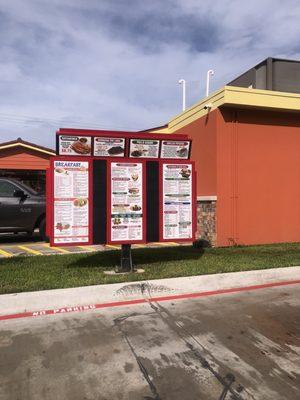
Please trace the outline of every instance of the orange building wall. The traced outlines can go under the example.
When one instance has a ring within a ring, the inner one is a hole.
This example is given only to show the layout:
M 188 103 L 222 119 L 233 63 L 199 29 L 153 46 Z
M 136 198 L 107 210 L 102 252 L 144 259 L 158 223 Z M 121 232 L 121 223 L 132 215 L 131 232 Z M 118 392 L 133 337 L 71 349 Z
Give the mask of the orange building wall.
M 218 150 L 217 165 L 217 245 L 221 246 L 233 244 L 255 244 L 300 241 L 300 119 L 298 115 L 289 113 L 267 112 L 256 110 L 224 110 L 218 113 L 218 121 L 217 146 Z
M 25 149 L 21 147 L 17 148 L 15 147 L 1 150 L 0 155 L 0 169 L 10 169 L 33 170 L 44 170 L 49 167 L 49 161 L 50 155 L 45 154 L 36 152 L 29 149 Z
M 216 150 L 217 140 L 217 128 L 216 123 L 218 110 L 216 110 L 211 112 L 208 116 L 197 120 L 175 132 L 181 134 L 187 134 L 192 140 L 192 146 L 191 159 L 195 161 L 195 165 L 197 173 L 197 196 L 215 196 L 217 193 L 217 154 Z

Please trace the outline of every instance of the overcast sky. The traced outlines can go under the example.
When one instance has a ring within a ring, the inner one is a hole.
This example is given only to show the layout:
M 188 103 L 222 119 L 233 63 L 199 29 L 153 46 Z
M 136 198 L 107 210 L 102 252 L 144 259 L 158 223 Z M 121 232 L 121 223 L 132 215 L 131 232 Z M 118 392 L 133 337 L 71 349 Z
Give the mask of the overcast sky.
M 18 137 L 54 148 L 54 131 L 60 127 L 80 127 L 122 130 L 139 130 L 164 124 L 181 110 L 181 88 L 177 82 L 181 77 L 187 80 L 187 101 L 189 106 L 204 96 L 206 71 L 212 67 L 216 72 L 212 80 L 212 90 L 216 90 L 247 69 L 269 56 L 300 59 L 300 0 L 294 0 L 180 0 L 0 0 L 0 91 L 0 141 L 12 140 Z

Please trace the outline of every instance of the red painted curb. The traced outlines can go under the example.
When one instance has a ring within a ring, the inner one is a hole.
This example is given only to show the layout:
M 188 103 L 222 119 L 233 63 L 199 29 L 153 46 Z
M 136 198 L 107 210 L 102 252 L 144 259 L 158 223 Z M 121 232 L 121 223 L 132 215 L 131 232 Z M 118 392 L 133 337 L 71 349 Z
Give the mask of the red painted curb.
M 269 283 L 258 285 L 254 285 L 243 287 L 224 289 L 202 292 L 188 293 L 177 295 L 173 295 L 157 297 L 145 298 L 105 303 L 66 307 L 57 309 L 51 309 L 35 311 L 4 315 L 0 315 L 0 321 L 5 320 L 33 317 L 49 315 L 53 315 L 74 312 L 81 312 L 93 309 L 109 308 L 114 307 L 126 306 L 135 304 L 139 304 L 151 302 L 157 302 L 186 299 L 204 297 L 222 294 L 226 294 L 247 291 L 257 290 L 267 288 L 290 285 L 296 284 L 300 284 L 300 280 L 295 280 L 291 281 L 286 281 Z

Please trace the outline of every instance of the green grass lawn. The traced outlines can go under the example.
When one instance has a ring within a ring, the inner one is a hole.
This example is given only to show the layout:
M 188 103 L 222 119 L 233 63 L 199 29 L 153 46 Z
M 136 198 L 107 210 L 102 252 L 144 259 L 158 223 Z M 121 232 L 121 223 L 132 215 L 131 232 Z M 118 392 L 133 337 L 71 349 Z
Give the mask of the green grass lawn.
M 133 250 L 133 259 L 136 266 L 145 270 L 144 274 L 133 274 L 114 276 L 104 275 L 103 271 L 112 269 L 119 263 L 120 251 L 114 251 L 80 254 L 21 257 L 6 258 L 0 260 L 0 294 L 49 289 L 132 281 L 218 273 L 300 265 L 300 243 L 270 245 L 242 247 L 197 249 L 187 246 L 140 249 Z

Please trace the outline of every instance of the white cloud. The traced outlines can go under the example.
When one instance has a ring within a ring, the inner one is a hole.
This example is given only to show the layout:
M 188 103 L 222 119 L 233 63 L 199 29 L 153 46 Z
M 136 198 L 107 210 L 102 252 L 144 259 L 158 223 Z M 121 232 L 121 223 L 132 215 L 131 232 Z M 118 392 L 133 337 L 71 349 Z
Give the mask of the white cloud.
M 17 136 L 53 147 L 55 128 L 67 125 L 137 130 L 165 123 L 180 110 L 180 88 L 177 82 L 180 77 L 188 80 L 188 102 L 193 102 L 203 97 L 206 71 L 210 68 L 216 69 L 212 82 L 212 89 L 217 89 L 248 68 L 269 56 L 293 58 L 299 58 L 300 48 L 298 41 L 300 34 L 300 1 L 257 0 L 246 2 L 239 0 L 219 0 L 212 2 L 194 0 L 178 1 L 172 0 L 144 2 L 136 0 L 126 2 L 119 0 L 110 1 L 56 0 L 45 2 L 34 0 L 0 0 L 0 52 L 1 56 L 0 71 L 0 136 L 1 140 L 10 140 Z

